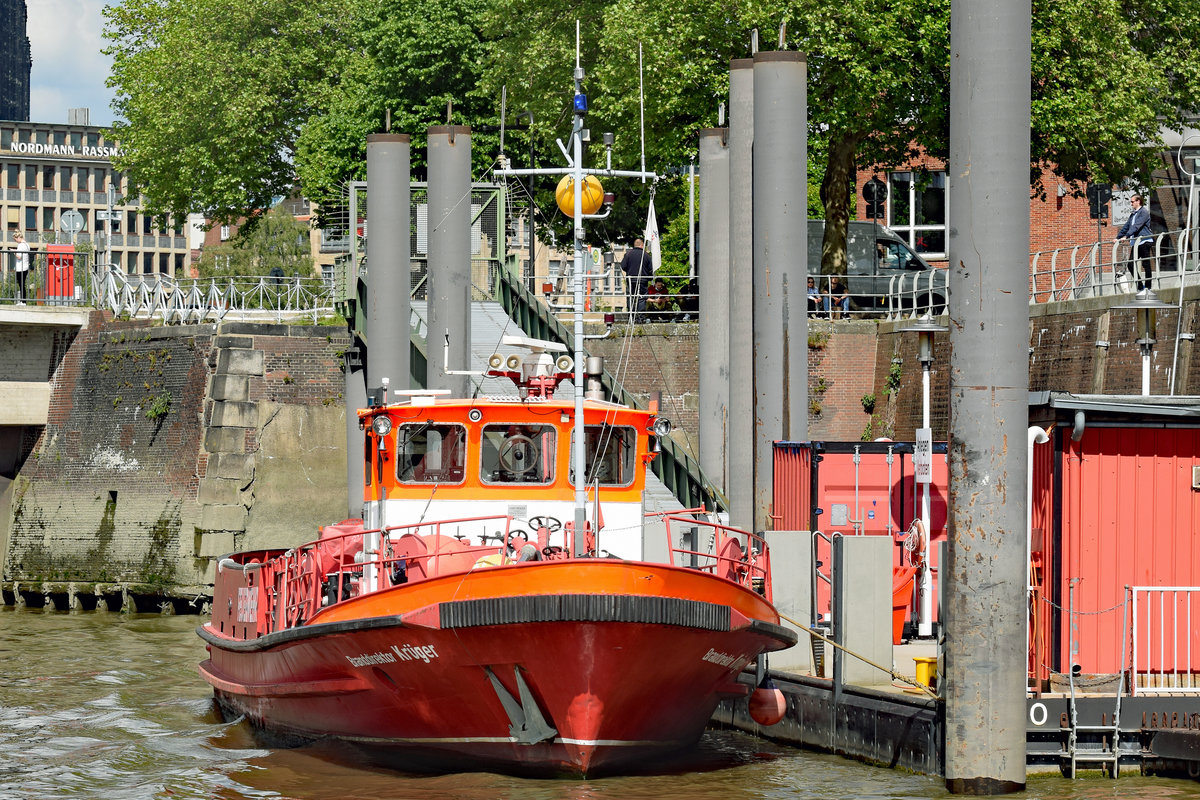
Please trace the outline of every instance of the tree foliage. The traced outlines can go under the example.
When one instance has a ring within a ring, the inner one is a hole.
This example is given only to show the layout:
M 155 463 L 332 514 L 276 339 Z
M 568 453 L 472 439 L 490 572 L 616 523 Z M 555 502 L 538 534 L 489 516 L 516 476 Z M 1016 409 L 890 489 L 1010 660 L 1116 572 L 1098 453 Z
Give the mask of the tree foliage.
M 273 198 L 286 195 L 295 182 L 294 161 L 296 138 L 320 99 L 327 97 L 355 28 L 352 0 L 126 0 L 105 8 L 107 52 L 114 60 L 108 84 L 115 90 L 115 133 L 124 152 L 115 161 L 141 193 L 150 213 L 181 216 L 198 211 L 229 224 L 257 209 L 269 208 Z
M 643 116 L 647 168 L 678 175 L 696 157 L 698 129 L 718 125 L 718 105 L 727 99 L 729 60 L 750 55 L 751 30 L 760 30 L 763 49 L 776 48 L 782 24 L 785 47 L 808 54 L 810 184 L 809 207 L 826 215 L 825 269 L 844 271 L 844 239 L 856 168 L 901 164 L 919 150 L 941 157 L 948 153 L 949 0 L 724 0 L 672 0 L 237 0 L 126 0 L 105 10 L 118 117 L 114 130 L 125 152 L 117 161 L 143 193 L 152 214 L 200 211 L 227 223 L 264 207 L 299 183 L 308 198 L 336 201 L 346 181 L 365 177 L 365 136 L 386 126 L 411 134 L 414 175 L 422 174 L 425 127 L 449 121 L 474 127 L 475 179 L 483 179 L 497 152 L 501 90 L 507 89 L 507 125 L 533 118 L 529 131 L 508 133 L 507 154 L 522 166 L 532 143 L 540 165 L 562 164 L 556 141 L 569 133 L 577 19 L 585 90 L 591 100 L 589 165 L 604 163 L 600 133 L 614 131 L 613 167 L 628 169 L 641 163 Z M 1042 165 L 1078 189 L 1083 181 L 1115 182 L 1129 177 L 1148 185 L 1160 126 L 1178 129 L 1200 106 L 1200 21 L 1191 0 L 1033 0 L 1032 129 L 1031 175 L 1036 192 Z M 635 181 L 605 181 L 620 199 L 609 219 L 588 224 L 590 241 L 628 240 L 644 226 L 648 188 Z M 654 198 L 664 230 L 686 209 L 686 181 L 661 180 Z M 539 224 L 566 234 L 567 223 L 551 204 L 553 180 L 541 178 L 535 198 L 546 215 Z
M 214 247 L 207 248 L 198 264 L 200 278 L 277 275 L 310 277 L 313 273 L 313 262 L 309 242 L 310 230 L 308 225 L 285 211 L 282 206 L 276 206 L 263 216 L 258 224 L 244 231 L 239 231 L 239 235 Z

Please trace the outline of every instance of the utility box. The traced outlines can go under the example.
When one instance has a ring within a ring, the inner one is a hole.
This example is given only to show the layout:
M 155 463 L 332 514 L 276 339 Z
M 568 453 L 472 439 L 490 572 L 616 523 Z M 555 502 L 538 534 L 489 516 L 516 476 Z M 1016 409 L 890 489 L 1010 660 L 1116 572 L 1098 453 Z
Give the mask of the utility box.
M 74 245 L 47 245 L 47 275 L 40 295 L 49 305 L 55 305 L 73 303 L 75 298 L 75 280 L 74 276 L 75 254 Z

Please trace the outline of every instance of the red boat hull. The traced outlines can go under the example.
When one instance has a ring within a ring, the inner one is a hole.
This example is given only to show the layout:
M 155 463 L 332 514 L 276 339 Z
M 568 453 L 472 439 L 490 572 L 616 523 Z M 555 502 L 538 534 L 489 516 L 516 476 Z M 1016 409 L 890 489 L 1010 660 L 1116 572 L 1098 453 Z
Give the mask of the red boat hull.
M 437 578 L 341 604 L 302 626 L 252 639 L 234 639 L 206 625 L 200 632 L 210 645 L 210 659 L 200 666 L 223 708 L 274 734 L 308 740 L 332 738 L 363 746 L 400 768 L 478 768 L 556 774 L 595 774 L 622 770 L 695 743 L 721 697 L 747 693 L 736 676 L 762 652 L 779 649 L 794 641 L 769 604 L 755 593 L 724 579 L 669 566 L 617 561 L 592 561 L 503 568 Z M 521 586 L 531 594 L 503 594 L 504 587 Z

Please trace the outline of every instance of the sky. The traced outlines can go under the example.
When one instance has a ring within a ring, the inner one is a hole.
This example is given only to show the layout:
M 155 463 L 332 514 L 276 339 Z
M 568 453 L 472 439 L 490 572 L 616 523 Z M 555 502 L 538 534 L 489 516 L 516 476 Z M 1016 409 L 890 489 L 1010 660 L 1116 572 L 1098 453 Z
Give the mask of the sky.
M 90 109 L 90 124 L 104 126 L 112 125 L 113 115 L 110 105 L 113 94 L 105 85 L 112 61 L 99 52 L 105 43 L 102 37 L 104 22 L 102 12 L 107 0 L 26 0 L 28 15 L 27 35 L 30 39 L 32 58 L 30 121 L 45 123 L 66 123 L 68 108 L 86 107 Z

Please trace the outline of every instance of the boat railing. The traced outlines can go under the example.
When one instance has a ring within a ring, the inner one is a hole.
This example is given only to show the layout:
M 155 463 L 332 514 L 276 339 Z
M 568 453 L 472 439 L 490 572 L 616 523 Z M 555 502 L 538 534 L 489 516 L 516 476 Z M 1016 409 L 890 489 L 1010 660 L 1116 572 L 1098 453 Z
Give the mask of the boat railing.
M 671 564 L 710 573 L 739 584 L 763 596 L 768 602 L 772 601 L 769 551 L 764 537 L 740 529 L 697 518 L 690 511 L 660 515 L 666 529 Z
M 512 535 L 512 518 L 500 514 L 371 529 L 357 529 L 325 536 L 276 556 L 264 563 L 260 570 L 270 612 L 268 630 L 276 631 L 302 624 L 322 609 L 368 592 L 429 578 L 445 572 L 470 568 L 486 557 L 489 565 L 508 563 Z M 479 545 L 470 544 L 471 537 L 479 537 Z M 373 542 L 377 542 L 377 550 L 366 549 Z M 363 583 L 373 575 L 373 586 Z
M 1130 678 L 1131 694 L 1139 695 L 1195 693 L 1200 690 L 1200 644 L 1196 643 L 1195 626 L 1200 623 L 1200 586 L 1134 586 L 1129 589 L 1132 599 L 1132 674 Z

